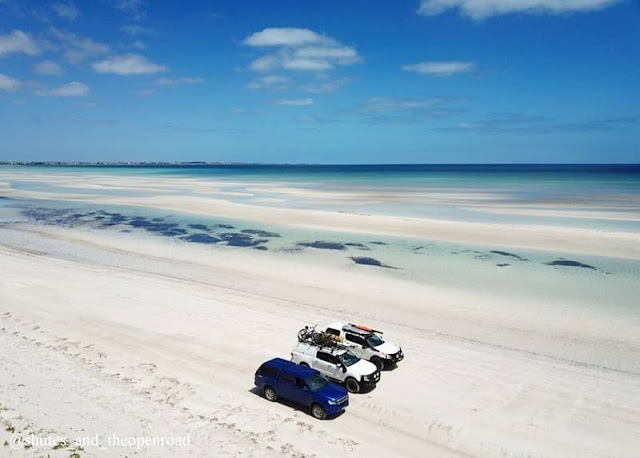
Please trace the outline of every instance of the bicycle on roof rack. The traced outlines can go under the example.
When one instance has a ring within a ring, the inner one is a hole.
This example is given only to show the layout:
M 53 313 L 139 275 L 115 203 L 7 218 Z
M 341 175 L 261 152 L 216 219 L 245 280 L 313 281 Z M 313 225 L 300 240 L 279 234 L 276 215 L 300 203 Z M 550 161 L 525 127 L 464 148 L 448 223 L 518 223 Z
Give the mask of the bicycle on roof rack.
M 298 341 L 307 343 L 322 347 L 336 348 L 341 347 L 342 339 L 338 338 L 335 336 L 324 331 L 316 331 L 316 325 L 313 326 L 306 326 L 298 332 Z

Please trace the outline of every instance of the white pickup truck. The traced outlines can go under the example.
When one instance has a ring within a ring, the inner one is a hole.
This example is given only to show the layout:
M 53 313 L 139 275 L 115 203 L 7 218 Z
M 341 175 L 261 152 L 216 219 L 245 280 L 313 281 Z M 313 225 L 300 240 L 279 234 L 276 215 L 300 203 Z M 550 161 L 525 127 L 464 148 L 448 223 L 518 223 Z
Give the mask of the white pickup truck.
M 327 326 L 325 332 L 332 335 L 341 340 L 343 340 L 350 346 L 350 350 L 359 357 L 372 363 L 381 371 L 385 365 L 395 364 L 403 359 L 404 355 L 400 347 L 385 341 L 381 336 L 382 332 L 361 325 L 342 323 L 338 322 Z
M 361 359 L 345 348 L 337 347 L 332 348 L 319 346 L 308 342 L 298 342 L 293 349 L 291 355 L 293 362 L 315 369 L 332 379 L 344 383 L 348 391 L 354 393 L 358 392 L 365 387 L 373 387 L 380 379 L 380 371 L 371 363 Z

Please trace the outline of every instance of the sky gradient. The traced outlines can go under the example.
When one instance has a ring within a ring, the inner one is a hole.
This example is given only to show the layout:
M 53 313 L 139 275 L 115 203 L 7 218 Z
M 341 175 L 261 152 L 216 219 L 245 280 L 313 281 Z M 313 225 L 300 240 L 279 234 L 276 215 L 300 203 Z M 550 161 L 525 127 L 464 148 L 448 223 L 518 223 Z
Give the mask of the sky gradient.
M 49 2 L 0 0 L 0 160 L 163 161 L 212 161 L 318 163 L 541 163 L 640 162 L 640 2 L 632 0 L 400 0 L 391 2 L 349 1 L 171 1 L 111 0 Z

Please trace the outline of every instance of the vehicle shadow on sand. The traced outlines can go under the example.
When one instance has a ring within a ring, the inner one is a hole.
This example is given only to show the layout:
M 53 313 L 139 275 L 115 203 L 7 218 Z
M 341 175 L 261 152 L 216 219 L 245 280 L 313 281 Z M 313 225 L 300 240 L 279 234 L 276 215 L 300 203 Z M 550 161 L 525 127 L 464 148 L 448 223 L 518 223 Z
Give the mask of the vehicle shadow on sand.
M 316 420 L 311 414 L 310 409 L 305 408 L 300 405 L 283 398 L 278 398 L 276 402 L 284 405 L 294 410 L 295 411 L 299 411 Z M 266 402 L 270 402 L 265 398 L 263 394 L 259 388 L 254 386 L 247 391 L 261 398 Z M 327 417 L 326 420 L 332 420 L 336 419 L 340 417 L 344 414 L 345 410 L 335 415 Z

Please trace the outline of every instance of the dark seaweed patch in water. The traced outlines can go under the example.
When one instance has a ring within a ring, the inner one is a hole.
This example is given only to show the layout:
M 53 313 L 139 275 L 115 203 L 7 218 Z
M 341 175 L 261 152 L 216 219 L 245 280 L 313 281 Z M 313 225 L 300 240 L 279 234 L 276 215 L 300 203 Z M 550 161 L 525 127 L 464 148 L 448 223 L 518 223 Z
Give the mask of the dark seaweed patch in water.
M 188 224 L 188 226 L 187 227 L 191 229 L 198 230 L 208 231 L 210 230 L 208 226 L 203 224 Z
M 360 250 L 366 251 L 370 251 L 370 249 L 366 246 L 364 244 L 358 243 L 351 242 L 347 243 L 344 243 L 345 246 L 347 246 L 359 249 Z
M 188 234 L 186 230 L 182 228 L 174 228 L 165 231 L 161 231 L 160 233 L 165 236 L 171 237 L 176 236 Z
M 352 259 L 354 263 L 361 265 L 375 266 L 377 267 L 390 268 L 394 269 L 394 267 L 384 264 L 380 261 L 374 258 L 368 257 L 350 257 L 351 261 Z
M 254 246 L 256 247 L 252 247 L 257 250 L 267 251 L 268 249 L 267 247 L 263 246 Z
M 377 245 L 387 245 L 387 243 L 379 241 L 370 241 L 369 243 Z
M 246 229 L 241 231 L 242 233 L 247 234 L 256 235 L 262 237 L 280 237 L 280 234 L 273 232 L 255 229 Z
M 207 234 L 192 234 L 181 238 L 181 240 L 184 240 L 188 242 L 194 243 L 213 244 L 221 242 L 221 238 L 213 237 Z
M 230 246 L 243 247 L 252 247 L 268 241 L 269 240 L 261 239 L 255 240 L 249 235 L 241 233 L 222 233 L 218 234 L 226 244 Z
M 496 264 L 496 266 L 501 267 L 510 266 L 510 264 L 506 263 L 502 263 L 500 264 Z
M 491 250 L 490 253 L 508 257 L 511 257 L 519 260 L 520 261 L 527 261 L 527 259 L 515 254 L 507 252 L 495 250 Z
M 346 249 L 345 245 L 341 243 L 322 241 L 315 241 L 313 242 L 300 242 L 295 245 L 299 246 L 320 249 L 336 250 L 343 251 Z
M 562 258 L 546 263 L 547 265 L 554 266 L 561 266 L 576 267 L 589 269 L 593 270 L 597 270 L 597 268 L 593 266 L 576 261 L 572 260 L 568 260 Z
M 232 225 L 224 224 L 216 224 L 215 226 L 219 228 L 226 229 L 234 229 L 236 228 Z

